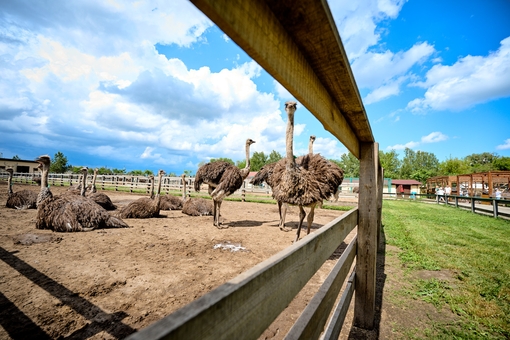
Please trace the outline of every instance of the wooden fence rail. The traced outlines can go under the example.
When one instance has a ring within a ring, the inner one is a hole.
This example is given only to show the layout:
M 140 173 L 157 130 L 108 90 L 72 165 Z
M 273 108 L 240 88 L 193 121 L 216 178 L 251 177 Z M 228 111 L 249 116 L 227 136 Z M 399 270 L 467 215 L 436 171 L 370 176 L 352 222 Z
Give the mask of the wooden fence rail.
M 128 337 L 129 340 L 151 339 L 257 339 L 287 306 L 315 273 L 342 243 L 350 232 L 356 227 L 359 209 L 355 208 L 270 258 L 164 318 Z M 352 266 L 357 249 L 357 240 L 355 237 L 344 252 L 318 292 L 303 312 L 295 326 L 289 332 L 286 338 L 318 339 L 328 319 L 336 297 Z M 345 313 L 339 312 L 348 308 L 353 293 L 349 287 L 341 306 L 337 306 L 333 313 L 337 319 L 328 322 L 329 334 L 336 334 L 341 326 Z
M 487 198 L 466 196 L 447 195 L 417 194 L 405 195 L 404 198 L 394 193 L 392 194 L 385 194 L 385 197 L 390 198 L 390 197 L 398 199 L 422 200 L 450 206 L 454 206 L 458 208 L 469 210 L 474 213 L 480 213 L 486 215 L 491 215 L 495 218 L 501 217 L 510 219 L 510 200 L 506 199 Z

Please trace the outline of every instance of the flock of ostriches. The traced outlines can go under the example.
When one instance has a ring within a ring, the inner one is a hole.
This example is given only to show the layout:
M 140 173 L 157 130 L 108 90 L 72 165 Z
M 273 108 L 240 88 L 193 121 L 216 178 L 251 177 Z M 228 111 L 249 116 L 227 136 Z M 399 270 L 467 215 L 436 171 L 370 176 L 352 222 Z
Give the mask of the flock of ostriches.
M 208 185 L 208 191 L 213 201 L 197 198 L 185 197 L 186 187 L 185 175 L 182 175 L 183 189 L 183 198 L 167 195 L 160 195 L 162 179 L 165 173 L 162 169 L 158 173 L 158 187 L 154 195 L 154 176 L 151 176 L 151 195 L 132 202 L 119 210 L 106 194 L 97 192 L 95 184 L 97 173 L 95 168 L 92 184 L 87 188 L 86 181 L 88 169 L 82 167 L 82 181 L 76 189 L 71 189 L 60 195 L 53 195 L 48 185 L 48 177 L 51 158 L 45 154 L 36 159 L 42 172 L 41 179 L 41 188 L 39 193 L 28 190 L 12 192 L 12 169 L 6 169 L 9 173 L 9 192 L 6 206 L 10 208 L 37 208 L 36 228 L 64 232 L 88 231 L 100 228 L 127 228 L 125 218 L 150 218 L 159 216 L 160 210 L 180 210 L 184 213 L 193 216 L 213 215 L 213 226 L 221 229 L 220 210 L 223 199 L 239 189 L 250 172 L 250 147 L 255 141 L 248 139 L 246 143 L 246 167 L 242 169 L 223 161 L 208 163 L 199 168 L 196 174 L 194 188 L 199 191 L 202 184 Z M 312 145 L 316 137 L 310 136 L 309 154 L 294 159 L 293 147 L 294 115 L 297 107 L 294 101 L 285 102 L 285 110 L 288 116 L 286 135 L 286 157 L 277 162 L 264 166 L 251 181 L 255 186 L 265 182 L 272 188 L 272 195 L 278 204 L 280 221 L 279 226 L 282 231 L 290 231 L 285 225 L 285 217 L 288 204 L 299 206 L 299 221 L 295 241 L 299 240 L 301 228 L 306 214 L 304 207 L 310 208 L 307 220 L 308 234 L 313 221 L 315 207 L 332 196 L 337 194 L 344 177 L 343 170 L 320 155 L 313 153 Z

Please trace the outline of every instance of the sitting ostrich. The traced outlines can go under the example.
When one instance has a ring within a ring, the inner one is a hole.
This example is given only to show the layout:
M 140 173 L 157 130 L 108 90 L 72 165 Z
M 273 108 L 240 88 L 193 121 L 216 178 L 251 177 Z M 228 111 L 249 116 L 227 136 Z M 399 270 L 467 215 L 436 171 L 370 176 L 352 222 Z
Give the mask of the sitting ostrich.
M 157 192 L 154 198 L 151 198 L 153 194 L 154 188 L 154 176 L 150 176 L 151 182 L 151 197 L 144 197 L 130 203 L 125 207 L 121 209 L 118 215 L 122 218 L 147 218 L 158 217 L 160 212 L 160 207 L 161 197 L 160 195 L 162 178 L 165 173 L 163 170 L 159 170 L 158 175 L 159 180 Z
M 180 198 L 169 194 L 161 196 L 160 210 L 182 210 L 184 198 Z
M 183 193 L 182 198 L 183 202 L 182 213 L 186 214 L 190 216 L 205 216 L 213 214 L 213 206 L 211 201 L 201 198 L 196 198 L 186 197 L 186 186 L 185 173 L 180 177 L 182 177 L 183 189 Z
M 250 172 L 250 160 L 249 153 L 250 145 L 256 142 L 251 139 L 247 139 L 245 144 L 246 158 L 246 165 L 244 169 L 240 169 L 234 165 L 227 162 L 219 161 L 206 164 L 199 168 L 195 177 L 194 189 L 199 192 L 202 183 L 208 184 L 208 191 L 213 201 L 213 225 L 220 229 L 223 229 L 220 225 L 220 210 L 222 202 L 225 197 L 230 195 L 240 188 Z
M 118 218 L 110 215 L 107 211 L 91 200 L 81 195 L 63 195 L 53 196 L 48 186 L 48 177 L 51 159 L 47 154 L 39 157 L 36 161 L 42 165 L 41 188 L 37 201 L 37 206 L 36 229 L 48 229 L 60 232 L 89 231 L 99 228 L 125 228 L 129 227 L 125 222 Z M 85 167 L 84 176 L 82 180 L 82 192 L 84 195 L 85 182 L 87 169 Z
M 273 188 L 273 198 L 278 202 L 292 204 L 298 206 L 300 211 L 300 218 L 295 241 L 299 240 L 300 232 L 306 213 L 303 207 L 310 207 L 311 209 L 307 219 L 308 225 L 308 235 L 313 221 L 314 213 L 314 209 L 317 203 L 327 200 L 334 192 L 333 186 L 328 177 L 327 171 L 330 171 L 330 166 L 328 161 L 318 154 L 306 155 L 302 157 L 299 163 L 294 159 L 293 148 L 294 114 L 296 110 L 296 102 L 288 101 L 284 106 L 288 116 L 288 120 L 286 134 L 286 158 L 278 162 L 273 170 L 272 180 L 274 184 Z
M 113 210 L 117 209 L 117 208 L 106 194 L 98 192 L 97 193 L 96 184 L 96 180 L 98 172 L 98 168 L 94 168 L 94 174 L 93 179 L 91 185 L 91 194 L 87 195 L 88 198 L 92 200 L 98 204 L 106 210 Z
M 8 181 L 7 186 L 8 184 L 8 197 L 6 203 L 6 208 L 25 209 L 36 209 L 37 193 L 33 191 L 25 189 L 13 193 L 12 185 L 13 171 L 12 167 L 5 170 L 9 173 Z

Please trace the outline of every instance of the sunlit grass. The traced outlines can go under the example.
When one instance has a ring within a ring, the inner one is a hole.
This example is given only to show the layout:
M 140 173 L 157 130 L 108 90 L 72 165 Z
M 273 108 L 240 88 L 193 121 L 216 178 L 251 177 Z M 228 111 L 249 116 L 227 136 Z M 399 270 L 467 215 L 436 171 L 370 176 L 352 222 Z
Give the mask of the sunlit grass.
M 450 327 L 439 330 L 450 336 L 460 338 L 499 338 L 504 339 L 510 337 L 510 221 L 480 215 L 451 207 L 405 201 L 394 201 L 384 200 L 382 221 L 387 243 L 401 248 L 399 257 L 408 272 L 424 269 L 429 270 L 449 270 L 452 274 L 452 280 L 442 281 L 435 279 L 413 281 L 413 295 L 439 308 L 446 305 L 455 313 L 461 316 L 463 322 L 455 330 Z

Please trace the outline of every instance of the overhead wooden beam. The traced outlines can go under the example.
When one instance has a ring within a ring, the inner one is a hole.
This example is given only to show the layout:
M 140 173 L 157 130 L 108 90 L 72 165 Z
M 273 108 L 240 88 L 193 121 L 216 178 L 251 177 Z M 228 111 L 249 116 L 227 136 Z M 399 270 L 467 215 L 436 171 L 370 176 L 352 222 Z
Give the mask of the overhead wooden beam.
M 327 5 L 326 1 L 296 0 L 292 1 L 266 0 L 190 0 L 248 54 L 281 84 L 323 124 L 324 128 L 336 137 L 358 158 L 360 157 L 359 141 L 373 141 L 371 130 L 346 56 Z

